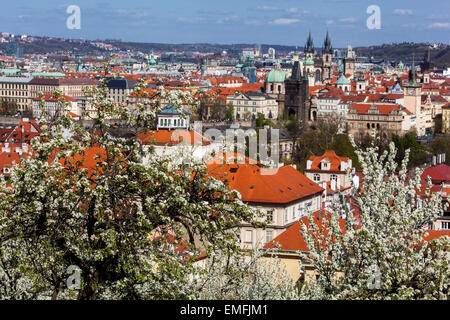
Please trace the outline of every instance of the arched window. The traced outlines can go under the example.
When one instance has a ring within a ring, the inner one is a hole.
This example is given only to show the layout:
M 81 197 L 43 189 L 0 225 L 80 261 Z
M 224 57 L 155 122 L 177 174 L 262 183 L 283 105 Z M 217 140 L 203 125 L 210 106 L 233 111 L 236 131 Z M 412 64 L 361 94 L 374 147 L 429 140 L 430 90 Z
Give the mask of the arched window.
M 320 174 L 314 174 L 313 177 L 313 181 L 315 182 L 319 182 L 320 180 Z
M 337 175 L 333 174 L 330 176 L 330 181 L 337 181 Z

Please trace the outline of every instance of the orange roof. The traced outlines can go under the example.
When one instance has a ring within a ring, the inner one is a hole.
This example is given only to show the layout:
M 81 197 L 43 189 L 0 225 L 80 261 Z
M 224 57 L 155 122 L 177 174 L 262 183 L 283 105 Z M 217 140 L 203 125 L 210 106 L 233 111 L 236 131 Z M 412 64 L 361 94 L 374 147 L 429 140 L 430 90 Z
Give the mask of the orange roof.
M 402 106 L 397 104 L 375 104 L 375 106 L 382 115 L 387 115 L 391 113 L 393 111 L 402 111 L 406 113 L 407 114 L 411 114 L 411 112 Z M 372 104 L 359 104 L 355 103 L 350 105 L 350 109 L 354 109 L 358 114 L 366 114 L 368 110 L 372 107 Z
M 72 112 L 68 112 L 66 115 L 66 117 L 70 117 L 68 116 L 75 118 L 80 117 L 78 115 Z
M 309 251 L 309 249 L 301 234 L 301 224 L 309 225 L 309 221 L 308 217 L 303 217 L 298 221 L 296 222 L 283 232 L 264 246 L 265 249 L 277 247 L 275 246 L 278 245 L 280 250 L 287 251 Z M 423 240 L 428 241 L 444 236 L 450 236 L 450 230 L 425 230 Z M 338 219 L 341 230 L 345 233 L 345 219 Z M 326 237 L 328 229 L 323 230 L 322 225 L 323 216 L 319 222 L 319 227 Z M 314 218 L 318 218 L 321 212 L 329 213 L 326 211 L 317 211 L 313 213 Z
M 138 135 L 138 139 L 139 139 L 145 144 L 165 145 L 174 146 L 180 144 L 188 136 L 190 141 L 186 140 L 191 146 L 197 143 L 201 143 L 201 145 L 208 145 L 213 141 L 192 130 L 179 129 L 175 130 L 161 129 L 158 130 L 150 130 L 142 133 Z
M 20 162 L 21 156 L 17 153 L 14 151 L 10 151 L 12 152 L 0 152 L 0 170 L 3 170 L 4 167 L 11 167 L 15 164 L 21 163 Z M 23 156 L 26 156 L 28 154 L 23 154 Z M 0 172 L 1 175 L 3 173 L 1 172 Z M 10 149 L 13 150 L 13 148 Z
M 106 150 L 101 147 L 91 147 L 86 149 L 81 152 L 58 161 L 61 165 L 66 166 L 65 162 L 69 165 L 73 166 L 76 168 L 84 168 L 88 169 L 89 176 L 96 171 L 97 164 L 102 163 L 106 158 Z M 49 160 L 52 161 L 52 159 Z
M 301 231 L 301 224 L 309 225 L 309 218 L 306 216 L 304 216 L 279 235 L 265 245 L 264 248 L 272 248 L 279 244 L 279 250 L 290 251 L 310 251 L 307 245 L 302 236 Z M 312 214 L 315 219 L 320 219 L 318 223 L 320 229 L 325 235 L 328 233 L 328 229 L 324 230 L 322 226 L 323 214 L 329 215 L 330 213 L 325 210 L 318 210 Z M 338 219 L 340 226 L 342 231 L 345 232 L 345 219 Z
M 69 101 L 74 102 L 78 100 L 66 95 L 62 95 L 56 98 L 53 94 L 45 94 L 41 97 L 37 97 L 33 98 L 33 100 L 38 101 L 42 100 L 47 101 Z
M 2 140 L 6 142 L 21 142 L 30 143 L 33 138 L 39 135 L 41 131 L 39 125 L 33 120 L 24 121 L 22 118 L 19 123 L 11 132 L 8 136 L 2 136 Z
M 260 167 L 255 164 L 207 164 L 209 175 L 223 181 L 227 181 L 231 189 L 236 190 L 241 194 L 243 201 L 252 202 L 286 204 L 303 198 L 321 193 L 323 189 L 291 166 L 284 166 L 273 172 L 273 174 L 263 174 Z
M 312 161 L 311 168 L 307 170 L 324 170 L 322 169 L 321 168 L 321 162 L 325 159 L 330 163 L 330 167 L 329 171 L 341 171 L 340 166 L 342 161 L 346 162 L 350 159 L 347 157 L 341 157 L 337 156 L 335 152 L 331 150 L 327 150 L 322 156 L 310 156 L 308 159 Z

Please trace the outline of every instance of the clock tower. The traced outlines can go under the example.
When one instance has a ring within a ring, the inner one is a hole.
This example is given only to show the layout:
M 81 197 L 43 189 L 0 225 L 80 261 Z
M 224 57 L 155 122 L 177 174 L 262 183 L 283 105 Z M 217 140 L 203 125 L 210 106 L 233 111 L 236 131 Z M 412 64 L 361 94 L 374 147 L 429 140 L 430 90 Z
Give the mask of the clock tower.
M 408 83 L 403 86 L 404 92 L 404 107 L 412 113 L 416 115 L 416 125 L 417 133 L 420 137 L 425 134 L 422 124 L 421 109 L 421 85 L 417 83 L 416 78 L 416 74 L 414 62 L 409 72 L 409 78 Z

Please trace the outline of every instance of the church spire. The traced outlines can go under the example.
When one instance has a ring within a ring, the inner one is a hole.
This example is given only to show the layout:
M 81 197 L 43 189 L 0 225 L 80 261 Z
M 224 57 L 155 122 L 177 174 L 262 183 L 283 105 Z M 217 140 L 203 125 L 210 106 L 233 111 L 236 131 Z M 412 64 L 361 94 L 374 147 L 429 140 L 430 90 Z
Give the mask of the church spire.
M 332 49 L 331 44 L 331 40 L 330 40 L 328 31 L 327 29 L 326 37 L 324 43 L 324 50 L 323 48 L 324 53 L 331 53 Z
M 312 39 L 311 33 L 309 30 L 309 33 L 307 41 L 305 47 L 305 52 L 309 52 L 310 53 L 314 52 L 313 40 Z

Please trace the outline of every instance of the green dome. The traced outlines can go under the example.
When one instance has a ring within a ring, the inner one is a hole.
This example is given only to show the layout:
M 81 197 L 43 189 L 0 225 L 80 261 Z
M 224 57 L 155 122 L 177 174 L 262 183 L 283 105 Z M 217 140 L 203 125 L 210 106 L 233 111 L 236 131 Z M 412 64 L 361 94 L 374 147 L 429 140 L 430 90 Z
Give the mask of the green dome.
M 286 75 L 284 71 L 280 69 L 272 69 L 268 74 L 265 80 L 265 82 L 284 82 L 286 78 Z
M 335 84 L 338 85 L 349 85 L 351 84 L 350 80 L 349 80 L 342 74 L 338 79 Z

